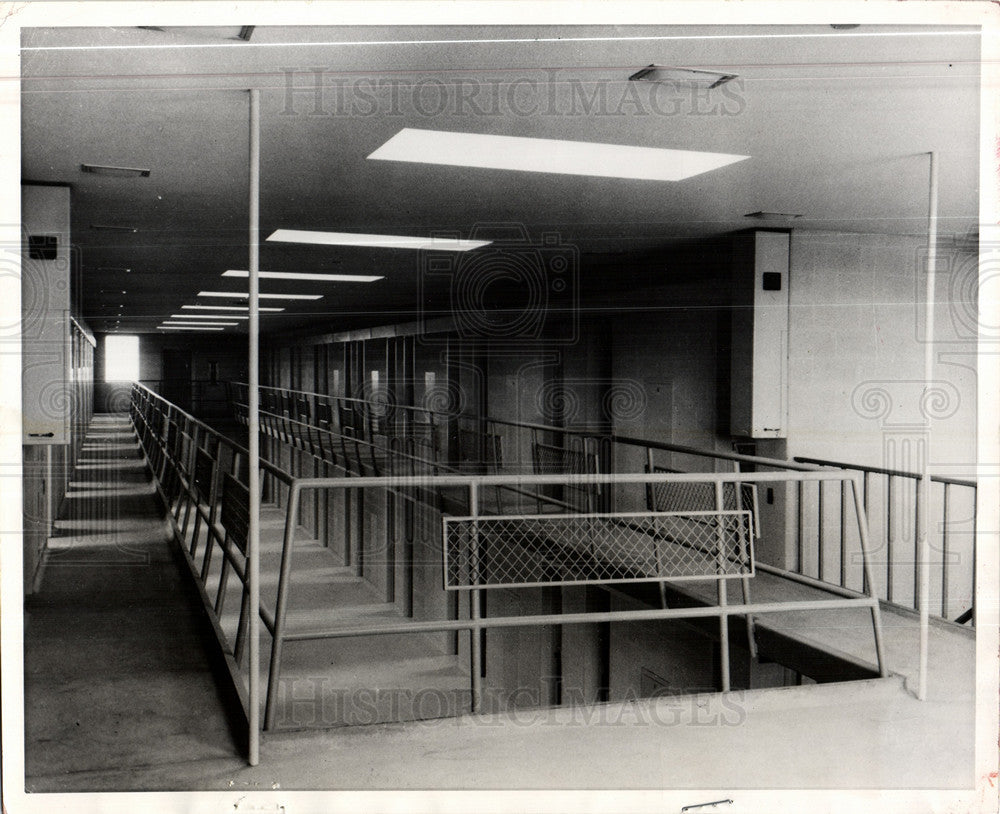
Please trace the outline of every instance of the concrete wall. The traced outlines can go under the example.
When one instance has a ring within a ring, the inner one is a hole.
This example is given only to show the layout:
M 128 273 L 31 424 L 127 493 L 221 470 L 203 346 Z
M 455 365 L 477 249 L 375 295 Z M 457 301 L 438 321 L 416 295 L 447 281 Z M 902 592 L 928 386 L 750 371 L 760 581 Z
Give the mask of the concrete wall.
M 867 465 L 893 467 L 905 462 L 887 459 L 886 437 L 926 422 L 920 408 L 924 345 L 924 262 L 926 241 L 922 238 L 797 232 L 792 232 L 789 373 L 789 454 L 838 459 Z M 955 465 L 969 467 L 976 459 L 976 254 L 944 248 L 939 257 L 935 323 L 936 359 L 934 374 L 940 394 L 928 411 L 935 442 L 931 458 L 935 470 L 945 472 Z

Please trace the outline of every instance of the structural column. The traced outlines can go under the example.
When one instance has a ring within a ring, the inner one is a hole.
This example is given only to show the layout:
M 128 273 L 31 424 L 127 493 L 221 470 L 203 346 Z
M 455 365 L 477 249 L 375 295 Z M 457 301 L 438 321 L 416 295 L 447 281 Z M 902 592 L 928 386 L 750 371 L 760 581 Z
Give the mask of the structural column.
M 249 237 L 248 404 L 248 452 L 249 524 L 247 574 L 250 601 L 249 622 L 249 703 L 248 718 L 249 728 L 248 760 L 251 767 L 259 763 L 260 731 L 259 643 L 260 639 L 260 482 L 259 426 L 259 241 L 260 153 L 260 95 L 258 89 L 251 89 L 249 108 Z

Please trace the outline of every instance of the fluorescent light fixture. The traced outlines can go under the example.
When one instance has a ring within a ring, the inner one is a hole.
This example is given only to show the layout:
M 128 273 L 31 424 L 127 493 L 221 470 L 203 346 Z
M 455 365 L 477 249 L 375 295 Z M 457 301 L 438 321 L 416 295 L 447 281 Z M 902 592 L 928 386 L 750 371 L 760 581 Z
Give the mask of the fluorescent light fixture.
M 185 326 L 215 326 L 236 327 L 240 323 L 225 321 L 203 321 L 181 322 L 164 321 L 162 324 L 168 326 L 174 326 L 178 327 Z
M 241 311 L 245 312 L 249 311 L 249 306 L 220 306 L 198 305 L 183 305 L 181 309 L 198 310 L 225 311 Z M 259 307 L 260 312 L 281 312 L 285 310 L 283 307 Z
M 278 229 L 267 238 L 268 241 L 326 245 L 404 249 L 454 251 L 466 251 L 491 244 L 489 240 L 465 240 L 442 236 L 405 236 L 335 232 L 324 232 L 284 229 Z
M 81 172 L 116 177 L 149 177 L 151 172 L 150 169 L 88 164 L 80 164 Z
M 259 299 L 278 300 L 306 300 L 313 301 L 322 299 L 324 295 L 320 294 L 271 294 L 259 293 Z M 200 291 L 197 296 L 204 297 L 245 299 L 249 299 L 249 292 L 243 292 L 205 291 Z
M 756 212 L 746 213 L 744 217 L 766 220 L 775 220 L 794 219 L 801 218 L 803 215 L 796 213 L 789 213 L 765 211 L 754 211 Z
M 184 330 L 199 331 L 223 331 L 225 328 L 217 327 L 196 327 L 188 325 L 161 325 L 156 327 L 159 330 L 175 330 L 180 331 Z
M 104 231 L 130 233 L 135 233 L 139 231 L 135 227 L 124 225 L 102 224 L 91 224 L 89 229 L 100 231 Z
M 744 160 L 750 156 L 575 141 L 449 132 L 405 128 L 369 155 L 369 159 L 495 169 L 645 180 L 679 181 Z
M 258 273 L 261 278 L 269 279 L 302 280 L 330 282 L 346 282 L 369 283 L 384 279 L 382 275 L 366 275 L 332 274 L 297 272 L 271 272 L 267 271 Z M 230 277 L 249 278 L 249 272 L 245 270 L 228 270 L 221 276 Z
M 640 81 L 663 82 L 675 84 L 683 84 L 687 86 L 705 89 L 713 89 L 734 79 L 738 75 L 708 71 L 660 66 L 652 64 L 629 77 L 629 81 Z
M 188 319 L 201 320 L 215 318 L 230 320 L 248 320 L 250 316 L 244 315 L 218 314 L 210 313 L 212 314 L 172 314 L 170 319 Z

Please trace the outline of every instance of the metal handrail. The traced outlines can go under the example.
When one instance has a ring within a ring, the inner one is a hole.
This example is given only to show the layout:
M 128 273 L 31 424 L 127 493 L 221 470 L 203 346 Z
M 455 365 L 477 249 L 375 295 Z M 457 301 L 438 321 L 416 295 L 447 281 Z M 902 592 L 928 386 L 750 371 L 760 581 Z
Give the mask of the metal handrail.
M 729 618 L 734 615 L 756 615 L 797 610 L 822 610 L 851 607 L 867 608 L 871 613 L 879 675 L 888 676 L 883 650 L 879 600 L 872 587 L 866 518 L 862 509 L 858 476 L 845 471 L 819 468 L 765 472 L 677 473 L 669 472 L 582 474 L 455 474 L 301 478 L 290 476 L 268 463 L 261 462 L 289 485 L 275 603 L 273 609 L 260 605 L 251 612 L 257 613 L 272 636 L 264 719 L 265 729 L 273 726 L 283 646 L 287 642 L 311 639 L 384 634 L 390 629 L 384 625 L 354 625 L 327 630 L 296 631 L 286 629 L 289 594 L 292 587 L 292 556 L 305 491 L 378 489 L 401 494 L 414 487 L 446 488 L 461 487 L 467 491 L 469 513 L 472 518 L 491 516 L 480 511 L 479 493 L 487 488 L 556 485 L 614 485 L 692 482 L 714 484 L 716 511 L 724 511 L 723 487 L 724 483 L 834 481 L 849 484 L 854 501 L 863 565 L 869 577 L 866 594 L 850 594 L 842 589 L 828 592 L 837 598 L 782 602 L 752 602 L 746 592 L 741 603 L 728 605 L 724 579 L 718 579 L 718 604 L 705 607 L 673 608 L 539 616 L 483 617 L 479 587 L 469 585 L 470 618 L 415 621 L 389 626 L 397 632 L 469 631 L 474 666 L 471 672 L 473 709 L 478 711 L 481 690 L 479 632 L 491 628 L 637 619 L 718 618 L 722 659 L 722 690 L 729 689 Z M 183 416 L 234 448 L 244 449 L 138 384 L 134 405 L 143 400 L 165 415 Z M 220 542 L 226 561 L 246 587 L 249 576 L 224 536 Z M 160 418 L 147 427 L 164 436 L 168 427 Z M 567 519 L 587 514 L 568 506 L 560 517 Z M 209 523 L 210 532 L 218 538 L 226 532 Z M 194 499 L 190 480 L 183 486 Z M 151 439 L 163 449 L 163 436 Z M 217 598 L 215 612 L 220 613 L 221 598 Z M 237 630 L 237 655 L 241 643 Z M 216 617 L 216 631 L 222 636 Z M 175 523 L 175 534 L 182 533 Z
M 809 464 L 855 470 L 861 472 L 888 476 L 908 478 L 918 480 L 922 478 L 922 474 L 910 471 L 893 469 L 862 465 L 852 463 L 801 456 L 794 456 L 793 461 Z M 931 475 L 932 482 L 972 488 L 977 488 L 979 482 L 975 480 L 962 479 L 939 475 Z
M 179 415 L 240 454 L 249 457 L 247 448 L 214 429 L 209 425 L 161 397 L 148 387 L 138 382 L 134 382 L 132 387 L 145 392 L 149 396 L 168 407 L 170 415 Z M 273 463 L 262 459 L 261 464 L 262 468 L 266 469 L 270 474 L 286 483 L 291 483 L 292 476 Z
M 728 659 L 728 618 L 732 615 L 752 615 L 799 610 L 821 610 L 854 607 L 870 609 L 879 675 L 889 675 L 884 656 L 879 600 L 872 586 L 867 525 L 862 508 L 858 478 L 840 471 L 822 470 L 757 473 L 644 473 L 581 475 L 459 475 L 343 478 L 295 478 L 290 491 L 275 612 L 275 624 L 265 708 L 265 728 L 273 725 L 284 642 L 401 632 L 471 631 L 473 667 L 472 674 L 473 711 L 477 711 L 481 680 L 477 632 L 494 627 L 524 626 L 633 619 L 660 619 L 718 617 L 722 652 L 722 690 L 729 688 Z M 469 588 L 471 617 L 467 620 L 418 621 L 390 626 L 353 626 L 326 630 L 301 632 L 285 631 L 285 619 L 291 580 L 292 546 L 302 492 L 309 490 L 367 488 L 381 488 L 391 492 L 415 486 L 464 487 L 468 490 L 470 514 L 478 517 L 478 494 L 482 487 L 524 484 L 635 484 L 697 482 L 716 484 L 717 501 L 721 503 L 721 484 L 758 481 L 775 482 L 800 480 L 850 482 L 855 506 L 864 569 L 868 575 L 866 594 L 849 595 L 843 589 L 830 591 L 839 599 L 753 603 L 747 600 L 737 605 L 727 604 L 724 580 L 719 580 L 719 605 L 704 607 L 486 618 L 480 617 L 480 589 Z
M 564 438 L 581 438 L 585 444 L 595 442 L 608 451 L 615 445 L 637 448 L 645 451 L 648 470 L 652 470 L 654 452 L 661 452 L 726 462 L 735 467 L 752 466 L 759 469 L 764 468 L 780 471 L 811 471 L 831 466 L 864 474 L 862 492 L 867 507 L 869 478 L 882 475 L 890 478 L 890 502 L 892 498 L 892 478 L 901 477 L 916 481 L 920 476 L 912 472 L 799 456 L 790 461 L 781 459 L 716 450 L 712 450 L 612 433 L 601 433 L 594 428 L 566 427 L 534 422 L 515 421 L 489 416 L 445 415 L 422 408 L 410 408 L 400 405 L 401 409 L 421 411 L 432 423 L 444 424 L 446 419 L 475 423 L 474 432 L 502 436 L 502 427 L 532 433 L 531 443 L 536 445 L 542 433 Z M 797 556 L 796 568 L 803 569 L 805 553 L 804 536 L 808 530 L 803 527 L 803 503 L 810 499 L 800 484 L 797 491 L 799 521 L 795 549 Z M 976 488 L 975 481 L 936 475 L 931 480 L 944 486 L 946 508 L 950 507 L 948 489 L 953 488 Z M 950 609 L 948 583 L 951 573 L 947 557 L 943 555 L 941 602 L 941 616 L 947 618 Z M 829 540 L 820 522 L 816 542 L 820 548 L 817 561 L 817 577 L 824 579 L 823 559 L 827 556 Z M 849 575 L 844 555 L 845 527 L 841 518 L 839 583 L 844 587 Z M 890 556 L 885 565 L 885 601 L 893 602 L 893 564 Z M 947 549 L 952 542 L 948 525 L 944 523 L 942 548 Z M 310 394 L 334 401 L 365 402 L 347 397 Z M 305 393 L 285 388 L 268 388 L 284 393 L 288 398 Z M 453 471 L 453 467 L 434 460 L 433 465 L 440 472 Z M 823 510 L 824 497 L 821 492 L 818 496 L 820 518 Z M 365 439 L 354 437 L 351 444 L 369 444 Z M 825 578 L 835 585 L 838 577 L 827 573 Z M 891 555 L 894 541 L 890 538 L 885 544 Z M 514 463 L 528 464 L 527 459 L 517 459 L 516 445 Z M 367 436 L 372 429 L 366 425 L 359 429 Z M 493 462 L 492 472 L 505 469 Z M 550 502 L 561 503 L 550 496 L 541 496 Z M 893 515 L 897 509 L 890 507 L 887 511 Z

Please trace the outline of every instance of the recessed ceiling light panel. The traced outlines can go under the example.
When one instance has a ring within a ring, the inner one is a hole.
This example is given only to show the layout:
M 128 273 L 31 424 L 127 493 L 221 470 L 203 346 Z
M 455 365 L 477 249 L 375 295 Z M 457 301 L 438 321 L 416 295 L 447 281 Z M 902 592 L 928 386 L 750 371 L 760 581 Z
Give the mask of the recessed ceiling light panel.
M 185 330 L 194 331 L 222 331 L 225 329 L 221 327 L 197 327 L 190 325 L 161 325 L 156 327 L 159 330 L 174 331 L 181 331 Z
M 324 295 L 320 294 L 283 294 L 259 293 L 257 298 L 272 300 L 304 300 L 313 301 L 322 299 Z M 249 292 L 241 292 L 207 291 L 200 291 L 197 296 L 204 297 L 242 299 L 249 299 Z
M 91 224 L 89 229 L 100 231 L 106 231 L 128 233 L 135 233 L 138 231 L 135 227 L 124 225 L 100 224 Z
M 181 309 L 190 310 L 230 311 L 240 311 L 245 312 L 249 311 L 249 306 L 227 306 L 205 305 L 183 305 Z M 260 312 L 281 312 L 286 309 L 279 307 L 259 307 Z
M 81 171 L 87 173 L 120 178 L 149 177 L 151 173 L 150 169 L 115 166 L 88 164 L 85 163 L 80 165 Z
M 575 141 L 450 132 L 405 128 L 369 155 L 369 159 L 481 168 L 657 181 L 679 181 L 747 159 L 747 155 L 741 155 Z
M 384 279 L 384 276 L 367 275 L 333 274 L 298 272 L 267 272 L 259 272 L 259 277 L 267 279 L 302 280 L 309 281 L 369 283 Z M 249 272 L 245 270 L 226 270 L 222 276 L 229 277 L 245 278 L 249 277 Z
M 220 319 L 233 320 L 249 320 L 249 316 L 242 314 L 219 314 L 212 313 L 208 314 L 172 314 L 170 319 L 202 320 L 217 317 Z
M 683 68 L 660 66 L 652 64 L 642 69 L 629 77 L 629 81 L 640 81 L 661 82 L 675 84 L 682 84 L 686 86 L 707 89 L 713 89 L 734 79 L 738 75 L 732 74 Z
M 465 251 L 488 245 L 492 241 L 476 240 L 464 240 L 446 237 L 434 237 L 388 235 L 279 229 L 268 237 L 267 241 L 300 243 L 318 245 L 327 245 L 418 250 Z
M 765 211 L 755 211 L 744 215 L 744 217 L 765 220 L 784 220 L 801 218 L 802 214 Z

